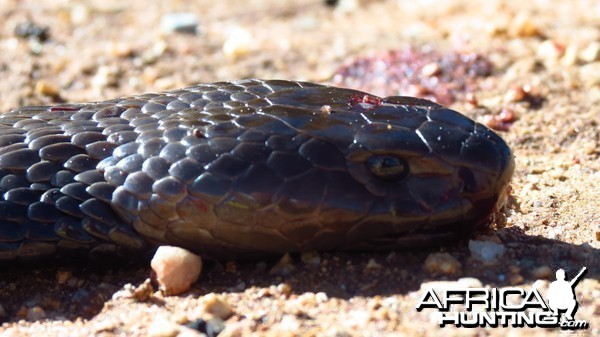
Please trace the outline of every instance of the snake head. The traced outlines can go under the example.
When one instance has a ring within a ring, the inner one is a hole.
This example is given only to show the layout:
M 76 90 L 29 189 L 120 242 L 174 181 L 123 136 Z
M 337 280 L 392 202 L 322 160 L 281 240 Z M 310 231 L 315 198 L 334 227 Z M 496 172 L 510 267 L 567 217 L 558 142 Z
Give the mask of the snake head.
M 370 240 L 364 240 L 359 246 L 370 246 L 404 248 L 435 244 L 458 238 L 488 222 L 491 215 L 502 207 L 506 200 L 508 186 L 514 170 L 514 158 L 507 144 L 496 134 L 486 127 L 453 110 L 444 107 L 428 100 L 399 96 L 383 98 L 380 104 L 370 106 L 361 113 L 368 123 L 361 125 L 346 153 L 348 168 L 353 178 L 360 182 L 375 198 L 370 214 L 363 222 L 352 229 L 359 237 L 374 229 L 379 233 Z
M 514 158 L 507 144 L 491 130 L 459 113 L 427 100 L 410 97 L 393 97 L 381 98 L 360 92 L 328 87 L 318 87 L 286 92 L 276 93 L 269 97 L 273 105 L 265 110 L 276 115 L 299 132 L 302 145 L 298 148 L 299 158 L 310 163 L 310 168 L 292 184 L 286 182 L 275 198 L 281 210 L 290 215 L 288 230 L 306 238 L 303 249 L 329 247 L 337 241 L 344 248 L 401 248 L 428 245 L 455 239 L 488 222 L 491 214 L 503 205 L 514 168 Z M 307 116 L 306 110 L 314 112 Z

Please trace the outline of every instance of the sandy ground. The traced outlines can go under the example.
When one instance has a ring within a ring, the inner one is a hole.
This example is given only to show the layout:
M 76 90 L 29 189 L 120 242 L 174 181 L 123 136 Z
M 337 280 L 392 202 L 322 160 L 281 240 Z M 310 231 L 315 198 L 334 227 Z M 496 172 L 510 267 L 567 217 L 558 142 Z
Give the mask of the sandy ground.
M 65 101 L 95 101 L 129 94 L 171 89 L 198 82 L 254 77 L 297 79 L 333 83 L 340 66 L 351 64 L 358 57 L 377 57 L 386 51 L 409 48 L 434 49 L 440 53 L 478 53 L 493 63 L 493 71 L 453 102 L 452 107 L 482 122 L 498 124 L 515 154 L 517 166 L 507 207 L 498 214 L 491 230 L 469 238 L 504 249 L 504 254 L 483 263 L 469 247 L 469 239 L 449 247 L 417 252 L 293 255 L 292 262 L 274 267 L 276 261 L 207 263 L 200 280 L 190 292 L 177 296 L 164 297 L 141 284 L 150 274 L 148 266 L 101 268 L 97 266 L 38 266 L 0 270 L 0 336 L 192 336 L 222 330 L 221 336 L 254 335 L 376 336 L 433 335 L 511 336 L 555 334 L 600 335 L 600 159 L 599 137 L 600 97 L 600 3 L 593 0 L 481 1 L 452 0 L 425 1 L 341 1 L 336 9 L 316 0 L 272 1 L 154 1 L 151 7 L 147 1 L 38 1 L 0 0 L 0 110 L 5 111 L 17 106 Z M 557 268 L 564 268 L 571 278 L 585 265 L 589 271 L 575 289 L 580 308 L 575 318 L 588 321 L 591 328 L 573 333 L 551 329 L 475 329 L 439 328 L 432 309 L 417 313 L 415 307 L 425 288 L 433 284 L 531 288 L 534 284 L 545 294 Z M 195 33 L 170 32 L 160 23 L 167 13 L 192 13 L 198 21 Z M 377 94 L 398 94 L 384 85 Z M 124 285 L 140 286 L 133 297 Z M 355 82 L 359 88 L 372 88 L 372 83 Z M 423 94 L 422 88 L 413 85 L 410 90 Z M 432 75 L 431 67 L 421 75 Z M 23 30 L 26 22 L 35 24 Z

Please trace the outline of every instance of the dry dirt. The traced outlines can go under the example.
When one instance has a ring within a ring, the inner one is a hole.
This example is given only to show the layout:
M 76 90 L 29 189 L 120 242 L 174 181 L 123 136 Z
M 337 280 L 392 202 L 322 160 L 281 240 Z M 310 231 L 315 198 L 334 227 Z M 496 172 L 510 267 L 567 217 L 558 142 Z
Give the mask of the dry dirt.
M 0 111 L 18 106 L 63 101 L 95 101 L 129 94 L 171 89 L 198 82 L 254 77 L 296 79 L 333 83 L 337 69 L 355 59 L 406 48 L 433 49 L 440 53 L 478 53 L 492 61 L 493 71 L 451 105 L 475 119 L 507 130 L 499 132 L 514 150 L 517 165 L 509 201 L 490 231 L 476 234 L 471 240 L 500 243 L 505 254 L 484 264 L 472 254 L 468 238 L 455 245 L 427 251 L 386 253 L 293 255 L 292 262 L 273 268 L 276 261 L 207 263 L 200 280 L 188 294 L 164 297 L 141 285 L 150 274 L 148 265 L 101 268 L 97 266 L 30 266 L 0 270 L 0 336 L 192 336 L 225 328 L 221 335 L 316 335 L 320 336 L 439 335 L 505 336 L 573 334 L 555 329 L 475 329 L 439 328 L 430 309 L 419 313 L 414 308 L 425 288 L 435 281 L 498 287 L 538 285 L 545 293 L 556 269 L 563 267 L 571 278 L 585 265 L 589 271 L 575 289 L 579 305 L 576 318 L 590 322 L 590 328 L 574 334 L 600 336 L 600 159 L 599 135 L 600 99 L 600 2 L 592 0 L 482 1 L 455 0 L 392 1 L 344 0 L 334 9 L 317 0 L 271 1 L 116 1 L 44 1 L 0 0 Z M 160 21 L 167 13 L 193 13 L 198 21 L 196 33 L 166 32 Z M 139 288 L 133 298 L 124 287 L 128 282 Z M 393 95 L 385 85 L 378 94 Z M 429 68 L 420 75 L 429 76 L 437 70 Z M 28 30 L 21 24 L 33 23 Z

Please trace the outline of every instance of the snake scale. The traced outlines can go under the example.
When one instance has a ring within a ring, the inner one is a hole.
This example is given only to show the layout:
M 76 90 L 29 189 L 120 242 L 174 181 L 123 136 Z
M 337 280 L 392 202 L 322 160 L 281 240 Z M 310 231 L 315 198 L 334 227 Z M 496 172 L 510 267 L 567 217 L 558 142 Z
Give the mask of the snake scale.
M 487 223 L 490 215 L 503 204 L 514 168 L 514 158 L 507 144 L 491 130 L 454 111 L 427 100 L 401 96 L 381 98 L 363 92 L 305 82 L 274 80 L 242 80 L 203 84 L 157 94 L 146 94 L 93 103 L 22 107 L 0 115 L 0 261 L 8 262 L 77 256 L 125 255 L 130 257 L 163 244 L 177 245 L 214 259 L 236 259 L 295 251 L 347 249 L 352 250 L 412 248 L 441 244 L 456 239 Z

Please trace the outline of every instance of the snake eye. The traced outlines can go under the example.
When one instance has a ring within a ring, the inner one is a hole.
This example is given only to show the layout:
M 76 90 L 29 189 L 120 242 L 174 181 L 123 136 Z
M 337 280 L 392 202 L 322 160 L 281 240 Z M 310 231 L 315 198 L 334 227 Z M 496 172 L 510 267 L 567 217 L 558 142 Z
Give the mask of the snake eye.
M 368 159 L 366 163 L 368 168 L 373 174 L 379 178 L 387 180 L 400 180 L 404 178 L 409 174 L 408 165 L 405 160 L 394 156 L 388 155 L 374 155 Z

